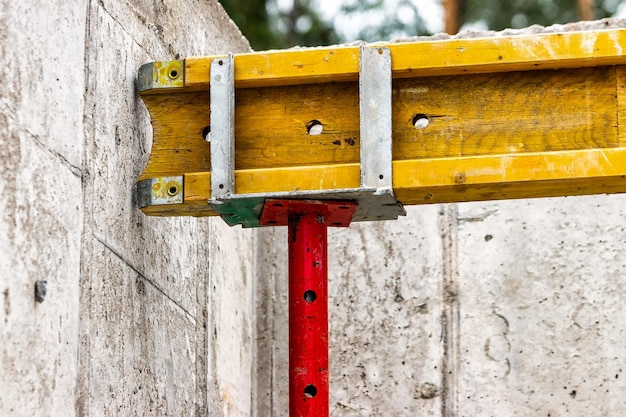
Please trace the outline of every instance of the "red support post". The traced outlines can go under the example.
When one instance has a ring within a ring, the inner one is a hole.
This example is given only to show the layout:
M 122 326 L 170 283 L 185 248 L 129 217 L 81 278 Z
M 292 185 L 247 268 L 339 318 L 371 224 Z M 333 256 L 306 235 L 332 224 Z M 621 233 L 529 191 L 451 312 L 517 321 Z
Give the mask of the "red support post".
M 288 229 L 289 249 L 289 391 L 290 417 L 329 417 L 328 333 L 327 250 L 327 227 L 328 209 L 324 204 L 290 204 Z
M 269 199 L 265 202 L 260 221 L 262 225 L 271 226 L 288 225 L 289 275 L 289 417 L 329 417 L 328 308 L 327 226 L 348 227 L 357 207 L 357 203 L 346 201 L 318 201 Z

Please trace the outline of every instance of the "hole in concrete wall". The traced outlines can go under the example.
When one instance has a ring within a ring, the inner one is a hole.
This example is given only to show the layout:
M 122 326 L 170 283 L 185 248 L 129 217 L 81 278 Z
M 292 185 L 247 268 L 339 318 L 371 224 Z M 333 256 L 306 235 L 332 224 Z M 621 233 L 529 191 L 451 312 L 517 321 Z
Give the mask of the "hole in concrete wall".
M 178 78 L 179 74 L 179 71 L 176 69 L 171 69 L 169 72 L 169 76 L 171 79 L 175 79 Z
M 314 385 L 310 384 L 306 386 L 304 390 L 304 394 L 306 398 L 314 398 L 317 394 L 317 389 Z
M 309 302 L 313 302 L 315 301 L 317 296 L 316 295 L 315 291 L 311 290 L 307 290 L 306 292 L 305 290 L 304 297 L 305 301 Z

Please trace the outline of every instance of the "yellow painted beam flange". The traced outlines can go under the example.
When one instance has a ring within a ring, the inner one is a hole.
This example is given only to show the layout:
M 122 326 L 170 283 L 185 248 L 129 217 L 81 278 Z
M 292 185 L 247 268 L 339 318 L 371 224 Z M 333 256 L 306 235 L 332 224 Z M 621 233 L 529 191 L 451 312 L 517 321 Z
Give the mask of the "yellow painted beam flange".
M 139 92 L 147 91 L 166 88 L 177 88 L 184 87 L 184 65 L 183 61 L 177 60 L 172 61 L 167 61 L 148 63 L 140 67 L 137 80 L 137 88 Z
M 621 50 L 626 43 L 626 30 L 615 30 L 390 44 L 394 80 L 392 108 L 394 192 L 403 204 L 414 204 L 622 192 L 626 191 L 623 122 L 626 60 Z M 359 186 L 359 148 L 358 47 L 347 46 L 235 55 L 236 104 L 235 123 L 236 193 L 264 193 L 301 190 L 329 190 Z M 210 125 L 208 96 L 209 64 L 215 57 L 185 58 L 177 85 L 155 85 L 140 92 L 151 114 L 154 138 L 150 160 L 140 180 L 182 175 L 184 195 L 182 204 L 149 205 L 141 210 L 152 215 L 215 215 L 206 203 L 210 196 L 210 146 L 205 140 Z M 312 121 L 321 124 L 321 135 L 312 135 L 309 131 Z M 168 77 L 168 70 L 161 70 L 157 77 Z
M 393 76 L 397 78 L 503 72 L 596 66 L 622 64 L 626 62 L 622 50 L 626 42 L 626 29 L 613 29 L 604 31 L 593 31 L 466 39 L 456 39 L 421 42 L 403 42 L 383 44 L 391 50 Z M 356 81 L 358 77 L 359 61 L 359 46 L 337 46 L 335 47 L 309 48 L 281 51 L 259 52 L 235 55 L 235 80 L 238 88 L 332 82 Z M 186 88 L 207 90 L 209 84 L 208 69 L 214 57 L 191 57 L 185 59 Z

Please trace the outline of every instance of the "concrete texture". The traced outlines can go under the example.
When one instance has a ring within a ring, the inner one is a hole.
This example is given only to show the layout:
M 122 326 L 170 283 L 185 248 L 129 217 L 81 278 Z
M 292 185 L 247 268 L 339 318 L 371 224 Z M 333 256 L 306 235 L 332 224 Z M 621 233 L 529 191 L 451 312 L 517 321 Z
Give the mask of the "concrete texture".
M 622 255 L 625 247 L 622 237 L 624 226 L 624 196 L 591 196 L 575 198 L 460 205 L 458 215 L 460 288 L 461 300 L 461 371 L 459 381 L 459 415 L 488 415 L 497 409 L 500 415 L 548 415 L 555 416 L 578 415 L 622 415 L 626 410 L 626 402 L 620 394 L 626 387 L 622 371 L 626 355 L 624 344 L 626 329 L 623 320 L 626 310 L 621 300 L 626 283 L 622 276 L 626 263 Z
M 0 416 L 43 416 L 54 410 L 61 415 L 73 415 L 77 370 L 79 315 L 79 278 L 82 219 L 82 202 L 81 181 L 60 157 L 49 150 L 42 141 L 7 115 L 0 116 L 0 135 L 2 142 L 0 153 L 0 191 L 4 197 L 0 201 L 0 245 L 0 290 L 2 301 L 0 315 Z M 48 296 L 43 304 L 36 303 L 34 297 L 34 282 L 43 279 L 48 280 Z
M 80 274 L 82 227 L 84 209 L 80 167 L 82 163 L 84 138 L 82 126 L 84 58 L 84 2 L 70 2 L 58 5 L 46 3 L 37 9 L 18 2 L 3 2 L 0 6 L 0 55 L 3 86 L 0 96 L 0 203 L 0 292 L 3 298 L 0 319 L 0 416 L 18 416 L 75 415 L 75 401 L 77 394 Z M 35 280 L 48 280 L 48 296 L 43 304 L 36 303 L 34 297 Z
M 22 130 L 26 130 L 73 172 L 78 175 L 82 163 L 84 139 L 82 126 L 83 100 L 84 66 L 86 21 L 85 16 L 87 0 L 75 0 L 64 2 L 43 2 L 36 7 L 20 2 L 3 2 L 0 6 L 0 54 L 3 64 L 0 69 L 3 81 L 3 90 L 0 94 L 0 107 L 4 114 L 10 115 Z
M 140 213 L 133 202 L 134 183 L 147 160 L 152 142 L 149 115 L 135 91 L 134 82 L 138 67 L 145 62 L 195 55 L 248 51 L 249 45 L 216 1 L 132 1 L 81 1 L 44 3 L 37 7 L 16 1 L 0 5 L 0 55 L 5 86 L 0 94 L 0 190 L 4 198 L 0 200 L 0 294 L 0 416 L 76 416 L 178 415 L 244 416 L 250 414 L 252 303 L 251 267 L 254 253 L 237 248 L 251 247 L 255 235 L 226 227 L 219 219 L 148 218 Z M 34 284 L 37 279 L 48 279 L 48 294 L 43 304 L 34 301 Z
M 134 183 L 145 165 L 150 151 L 151 133 L 148 114 L 134 90 L 134 80 L 139 66 L 145 62 L 219 53 L 225 50 L 244 51 L 250 48 L 216 2 L 136 2 L 132 4 L 112 2 L 92 2 L 88 7 L 87 85 L 85 112 L 88 155 L 84 175 L 86 208 L 83 277 L 91 284 L 83 289 L 82 349 L 90 353 L 81 356 L 82 368 L 91 370 L 89 374 L 81 376 L 79 413 L 83 415 L 124 415 L 130 411 L 139 415 L 248 415 L 250 407 L 249 385 L 242 382 L 251 379 L 249 353 L 236 359 L 229 357 L 217 329 L 226 327 L 228 335 L 240 343 L 238 348 L 250 352 L 251 282 L 222 275 L 230 264 L 240 265 L 245 278 L 245 261 L 254 254 L 232 250 L 232 245 L 247 247 L 254 236 L 222 225 L 219 219 L 168 218 L 147 218 L 135 208 L 132 192 Z M 225 387 L 224 375 L 243 383 Z M 116 291 L 104 297 L 114 277 Z M 115 257 L 116 268 L 102 260 Z M 105 367 L 112 376 L 100 371 Z M 110 326 L 113 317 L 118 326 Z

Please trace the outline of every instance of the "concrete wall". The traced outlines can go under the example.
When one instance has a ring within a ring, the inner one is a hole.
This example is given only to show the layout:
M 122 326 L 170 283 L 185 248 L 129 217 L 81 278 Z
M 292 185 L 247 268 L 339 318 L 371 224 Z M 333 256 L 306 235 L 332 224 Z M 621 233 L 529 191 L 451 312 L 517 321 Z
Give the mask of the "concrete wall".
M 138 67 L 146 62 L 196 55 L 246 51 L 250 47 L 216 1 L 116 1 L 77 0 L 66 2 L 1 2 L 0 7 L 0 55 L 3 86 L 0 95 L 0 259 L 0 416 L 84 416 L 177 415 L 246 416 L 250 414 L 252 305 L 251 250 L 253 234 L 226 227 L 219 219 L 147 218 L 137 210 L 133 201 L 133 186 L 150 153 L 151 137 L 149 117 L 133 86 Z M 43 303 L 34 302 L 34 282 L 40 279 L 48 280 L 48 295 Z

